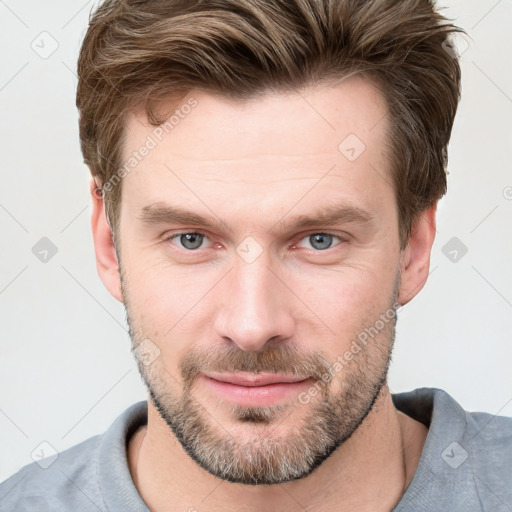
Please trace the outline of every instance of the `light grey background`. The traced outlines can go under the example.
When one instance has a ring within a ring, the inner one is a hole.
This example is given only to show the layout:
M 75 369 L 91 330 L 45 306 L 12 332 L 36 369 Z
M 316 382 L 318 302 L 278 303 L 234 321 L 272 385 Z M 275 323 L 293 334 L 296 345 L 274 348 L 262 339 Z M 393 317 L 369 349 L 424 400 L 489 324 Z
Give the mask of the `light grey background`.
M 80 155 L 75 101 L 77 55 L 93 2 L 80 0 L 24 1 L 0 0 L 0 42 L 2 50 L 0 73 L 0 124 L 1 156 L 0 223 L 2 247 L 0 265 L 0 481 L 30 461 L 43 440 L 60 451 L 106 429 L 121 411 L 146 395 L 131 355 L 123 308 L 104 288 L 96 272 L 90 225 L 89 175 Z M 423 292 L 399 314 L 396 348 L 390 378 L 391 391 L 402 391 L 428 385 L 446 389 L 467 409 L 512 415 L 512 235 L 512 176 L 510 158 L 512 143 L 512 75 L 509 56 L 512 48 L 512 0 L 445 0 L 446 14 L 469 32 L 470 46 L 462 55 L 463 95 L 450 147 L 449 192 L 439 206 L 437 238 L 433 248 L 431 275 Z M 32 248 L 43 237 L 48 237 L 59 251 L 44 264 L 33 254 Z M 469 249 L 462 258 L 460 248 L 445 245 L 455 236 Z

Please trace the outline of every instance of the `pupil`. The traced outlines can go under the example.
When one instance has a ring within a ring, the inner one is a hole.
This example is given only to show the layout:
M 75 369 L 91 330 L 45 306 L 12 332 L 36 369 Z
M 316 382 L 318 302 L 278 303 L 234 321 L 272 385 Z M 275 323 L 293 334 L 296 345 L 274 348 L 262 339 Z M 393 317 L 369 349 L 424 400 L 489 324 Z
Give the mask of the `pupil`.
M 185 248 L 192 249 L 194 249 L 199 248 L 202 242 L 202 235 L 195 233 L 191 233 L 187 234 L 181 235 L 181 242 Z
M 329 248 L 332 242 L 332 236 L 330 235 L 320 234 L 316 234 L 311 236 L 311 245 L 317 249 L 324 249 Z

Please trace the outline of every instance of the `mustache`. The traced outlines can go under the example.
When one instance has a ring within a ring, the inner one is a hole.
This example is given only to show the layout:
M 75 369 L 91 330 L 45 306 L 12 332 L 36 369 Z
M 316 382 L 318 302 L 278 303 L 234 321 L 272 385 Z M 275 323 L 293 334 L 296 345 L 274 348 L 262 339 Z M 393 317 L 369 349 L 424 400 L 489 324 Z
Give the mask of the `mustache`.
M 184 384 L 189 387 L 201 372 L 224 372 L 235 373 L 240 372 L 263 373 L 277 373 L 304 379 L 309 378 L 320 380 L 331 367 L 324 353 L 320 352 L 301 353 L 295 348 L 290 346 L 266 345 L 263 350 L 256 352 L 247 352 L 232 346 L 220 348 L 192 350 L 186 354 L 180 363 L 180 371 Z

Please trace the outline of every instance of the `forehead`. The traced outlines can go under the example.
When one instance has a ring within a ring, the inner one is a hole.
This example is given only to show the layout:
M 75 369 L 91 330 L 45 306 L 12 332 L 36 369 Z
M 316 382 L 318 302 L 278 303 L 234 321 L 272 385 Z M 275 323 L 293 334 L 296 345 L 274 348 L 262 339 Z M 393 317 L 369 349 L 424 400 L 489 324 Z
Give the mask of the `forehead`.
M 195 90 L 179 101 L 161 102 L 159 112 L 167 112 L 170 116 L 161 128 L 149 125 L 142 106 L 127 115 L 124 148 L 124 164 L 130 161 L 135 165 L 124 165 L 128 171 L 123 179 L 123 196 L 133 208 L 141 209 L 151 203 L 174 200 L 173 191 L 181 191 L 194 200 L 199 208 L 204 209 L 197 200 L 223 187 L 224 198 L 231 197 L 233 209 L 237 200 L 242 206 L 244 197 L 269 203 L 269 196 L 278 199 L 285 185 L 291 195 L 300 194 L 300 188 L 308 187 L 328 175 L 314 192 L 320 194 L 332 191 L 332 180 L 336 180 L 355 197 L 362 194 L 371 199 L 376 173 L 389 184 L 391 179 L 385 179 L 387 109 L 383 95 L 373 84 L 361 77 L 353 76 L 334 85 L 323 84 L 285 93 L 268 93 L 245 100 L 235 101 L 223 96 Z
M 158 145 L 170 151 L 176 158 L 221 160 L 238 159 L 257 154 L 306 156 L 311 154 L 328 153 L 339 150 L 339 145 L 349 135 L 356 135 L 366 146 L 380 144 L 383 138 L 386 122 L 387 109 L 383 95 L 377 87 L 361 76 L 352 76 L 334 85 L 322 84 L 284 93 L 270 92 L 244 100 L 232 100 L 228 97 L 194 90 L 187 97 L 160 102 L 159 111 L 170 114 L 161 130 L 148 124 L 142 105 L 127 115 L 124 154 L 126 158 L 144 142 L 149 134 Z M 155 157 L 160 151 L 150 151 Z M 146 160 L 151 161 L 151 153 Z

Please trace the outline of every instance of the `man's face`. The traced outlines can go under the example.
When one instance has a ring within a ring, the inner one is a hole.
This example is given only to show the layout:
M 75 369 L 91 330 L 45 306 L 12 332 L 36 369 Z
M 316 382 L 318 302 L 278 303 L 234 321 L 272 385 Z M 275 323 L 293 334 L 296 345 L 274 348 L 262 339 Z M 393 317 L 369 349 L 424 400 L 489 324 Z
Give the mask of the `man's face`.
M 192 95 L 198 103 L 168 134 L 156 138 L 141 109 L 128 118 L 125 158 L 146 144 L 149 134 L 158 143 L 123 180 L 120 223 L 122 288 L 133 344 L 150 354 L 139 366 L 153 403 L 190 456 L 207 471 L 226 480 L 250 484 L 279 483 L 306 476 L 356 430 L 371 409 L 385 381 L 394 333 L 394 313 L 400 275 L 398 220 L 390 169 L 384 152 L 387 117 L 384 99 L 379 91 L 363 79 L 352 77 L 337 85 L 311 88 L 299 93 L 269 95 L 238 103 L 200 92 Z M 289 382 L 249 387 L 232 382 L 238 376 L 254 383 L 256 375 Z M 168 104 L 171 112 L 180 105 Z

